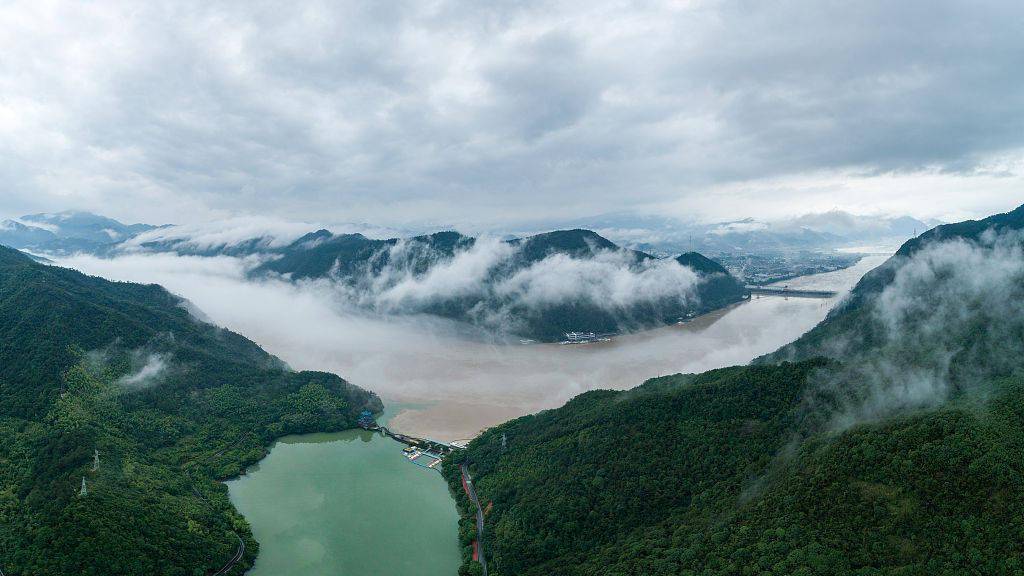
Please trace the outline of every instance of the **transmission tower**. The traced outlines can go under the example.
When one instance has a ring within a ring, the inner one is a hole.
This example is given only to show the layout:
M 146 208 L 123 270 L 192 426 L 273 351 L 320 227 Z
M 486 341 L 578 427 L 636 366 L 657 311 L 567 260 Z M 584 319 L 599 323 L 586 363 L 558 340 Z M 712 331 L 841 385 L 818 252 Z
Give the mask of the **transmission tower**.
M 88 493 L 86 481 L 85 477 L 83 475 L 82 480 L 81 488 L 79 494 L 80 497 L 85 497 Z
M 98 449 L 94 449 L 94 457 L 93 461 L 92 470 L 94 472 L 98 470 L 100 462 L 100 459 Z

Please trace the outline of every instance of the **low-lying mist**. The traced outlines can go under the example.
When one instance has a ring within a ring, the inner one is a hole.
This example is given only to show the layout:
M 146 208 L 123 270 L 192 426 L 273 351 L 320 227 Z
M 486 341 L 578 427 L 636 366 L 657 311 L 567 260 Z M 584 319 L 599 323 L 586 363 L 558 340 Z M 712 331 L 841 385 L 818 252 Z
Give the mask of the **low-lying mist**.
M 829 427 L 840 430 L 902 411 L 937 407 L 956 397 L 982 401 L 991 393 L 996 379 L 1018 373 L 1024 368 L 1024 236 L 1018 232 L 998 234 L 987 233 L 978 241 L 953 240 L 931 243 L 909 257 L 899 256 L 887 265 L 894 268 L 893 280 L 867 299 L 863 309 L 851 312 L 860 319 L 821 341 L 817 349 L 842 362 L 841 367 L 820 374 L 820 395 L 813 403 L 825 402 L 827 409 L 817 411 L 830 417 Z
M 468 249 L 458 251 L 448 260 L 431 262 L 426 274 L 417 272 L 427 266 L 427 260 L 418 244 L 402 241 L 387 250 L 387 265 L 374 274 L 365 274 L 362 295 L 373 299 L 372 307 L 389 311 L 400 311 L 409 307 L 455 297 L 484 295 L 489 292 L 506 303 L 507 308 L 533 308 L 580 299 L 609 308 L 625 308 L 640 302 L 670 297 L 685 298 L 692 295 L 692 289 L 699 282 L 696 273 L 672 260 L 650 260 L 638 263 L 629 251 L 593 249 L 593 257 L 579 258 L 560 253 L 552 254 L 506 277 L 492 278 L 496 271 L 506 266 L 516 257 L 520 248 L 508 242 L 493 238 L 480 238 Z
M 429 314 L 461 321 L 501 339 L 518 336 L 553 342 L 569 331 L 618 332 L 659 325 L 667 318 L 679 318 L 701 304 L 700 284 L 709 278 L 673 259 L 655 259 L 599 242 L 598 237 L 574 235 L 572 241 L 585 243 L 586 250 L 578 246 L 554 248 L 553 240 L 532 238 L 517 242 L 491 237 L 470 238 L 447 232 L 432 236 L 398 240 L 370 248 L 364 239 L 353 240 L 329 270 L 318 270 L 307 262 L 320 260 L 298 250 L 303 257 L 287 254 L 277 263 L 253 271 L 253 276 L 279 275 L 287 279 L 330 278 L 339 297 L 343 297 L 352 307 L 383 315 Z M 318 236 L 299 245 L 310 250 L 330 240 Z M 739 295 L 712 291 L 712 302 Z
M 609 343 L 579 346 L 551 345 L 488 344 L 463 338 L 458 324 L 426 316 L 371 316 L 354 310 L 332 282 L 324 281 L 297 284 L 275 279 L 251 280 L 245 277 L 251 262 L 231 257 L 192 257 L 167 254 L 136 254 L 107 259 L 81 255 L 61 260 L 59 264 L 111 279 L 158 284 L 185 298 L 213 322 L 247 336 L 295 368 L 333 371 L 354 383 L 411 409 L 394 419 L 394 426 L 411 433 L 427 434 L 443 439 L 465 438 L 486 427 L 512 417 L 555 406 L 584 391 L 599 388 L 631 389 L 651 377 L 745 363 L 798 337 L 826 316 L 828 302 L 816 300 L 761 298 L 687 323 L 620 337 Z M 832 287 L 849 287 L 865 271 L 880 261 L 873 257 L 852 269 L 831 274 Z

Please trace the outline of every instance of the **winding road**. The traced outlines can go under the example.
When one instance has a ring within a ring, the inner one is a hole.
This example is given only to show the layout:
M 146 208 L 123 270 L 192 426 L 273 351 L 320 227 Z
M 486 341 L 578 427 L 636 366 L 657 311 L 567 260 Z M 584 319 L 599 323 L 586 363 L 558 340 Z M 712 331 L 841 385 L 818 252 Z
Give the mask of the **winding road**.
M 236 533 L 235 534 L 239 542 L 239 546 L 234 557 L 223 567 L 218 571 L 211 576 L 223 576 L 241 560 L 245 552 L 245 544 L 243 539 Z
M 219 570 L 210 576 L 222 576 L 226 574 L 240 561 L 244 554 L 246 549 L 244 541 L 238 533 L 233 531 L 233 533 L 239 541 L 239 545 L 234 556 Z M 204 494 L 197 489 L 195 480 L 192 476 L 190 467 L 196 460 L 188 460 L 180 465 L 181 470 L 185 473 L 188 478 L 192 488 L 192 492 L 199 498 L 212 505 Z M 214 458 L 222 454 L 242 440 L 238 439 L 208 458 Z M 0 576 L 4 576 L 1 572 Z
M 483 570 L 483 576 L 487 576 L 487 565 L 484 550 L 483 540 L 484 520 L 484 516 L 482 508 L 479 502 L 471 476 L 466 465 L 461 463 L 460 467 L 467 490 L 470 499 L 477 508 L 476 520 L 477 530 L 477 542 L 478 558 Z

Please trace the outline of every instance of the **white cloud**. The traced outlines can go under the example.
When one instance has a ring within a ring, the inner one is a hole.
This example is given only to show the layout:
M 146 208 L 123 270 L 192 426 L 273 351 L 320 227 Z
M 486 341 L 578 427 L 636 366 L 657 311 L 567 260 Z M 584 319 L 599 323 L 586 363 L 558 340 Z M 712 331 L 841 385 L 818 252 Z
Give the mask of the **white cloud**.
M 600 308 L 628 323 L 636 305 L 662 306 L 697 303 L 696 288 L 702 279 L 692 270 L 670 259 L 637 262 L 631 252 L 619 250 L 595 250 L 593 257 L 581 258 L 556 253 L 524 266 L 520 266 L 521 247 L 495 238 L 483 237 L 447 256 L 419 241 L 400 241 L 383 249 L 356 271 L 333 277 L 332 287 L 337 297 L 351 307 L 386 314 L 412 314 L 433 313 L 437 306 L 454 303 L 456 308 L 465 310 L 474 323 L 504 334 L 514 334 L 521 327 L 522 315 L 537 312 L 548 306 L 579 302 Z
M 118 379 L 117 384 L 123 387 L 136 389 L 143 388 L 147 388 L 157 384 L 170 367 L 166 357 L 160 354 L 149 354 L 144 358 L 144 362 L 137 370 Z
M 516 250 L 507 243 L 497 239 L 485 238 L 477 240 L 469 249 L 459 251 L 450 260 L 433 265 L 425 274 L 418 275 L 413 272 L 418 266 L 423 264 L 421 252 L 415 249 L 416 244 L 400 240 L 389 252 L 390 265 L 371 281 L 374 288 L 374 297 L 380 307 L 386 310 L 400 310 L 405 307 L 471 295 L 483 295 L 485 291 L 485 282 L 496 266 L 508 260 Z
M 561 254 L 554 254 L 518 272 L 497 286 L 496 291 L 502 297 L 512 298 L 516 305 L 532 307 L 582 300 L 612 310 L 626 308 L 636 304 L 657 302 L 665 298 L 673 298 L 683 302 L 696 299 L 695 289 L 700 279 L 693 270 L 682 266 L 672 259 L 647 261 L 637 266 L 627 251 L 600 251 L 591 259 L 580 259 Z
M 125 242 L 123 247 L 128 250 L 141 249 L 145 243 L 156 242 L 165 242 L 174 243 L 195 250 L 205 250 L 236 246 L 244 242 L 256 239 L 264 239 L 265 248 L 274 248 L 288 245 L 303 235 L 317 229 L 316 225 L 304 222 L 290 222 L 267 217 L 250 216 L 230 218 L 215 222 L 178 225 L 159 228 L 144 232 Z
M 824 342 L 822 351 L 844 362 L 838 370 L 825 371 L 823 382 L 830 407 L 837 397 L 843 404 L 834 413 L 832 426 L 843 429 L 863 421 L 888 416 L 897 411 L 938 406 L 958 393 L 983 398 L 992 388 L 994 379 L 1024 369 L 1020 349 L 1020 335 L 1024 329 L 1024 237 L 1018 232 L 997 235 L 987 233 L 978 244 L 958 239 L 932 243 L 909 257 L 895 258 L 893 280 L 866 302 L 866 313 L 851 332 L 840 332 Z
M 752 220 L 750 221 L 731 222 L 721 224 L 710 231 L 711 234 L 722 236 L 729 234 L 736 233 L 742 234 L 759 231 L 767 230 L 769 226 L 766 223 Z

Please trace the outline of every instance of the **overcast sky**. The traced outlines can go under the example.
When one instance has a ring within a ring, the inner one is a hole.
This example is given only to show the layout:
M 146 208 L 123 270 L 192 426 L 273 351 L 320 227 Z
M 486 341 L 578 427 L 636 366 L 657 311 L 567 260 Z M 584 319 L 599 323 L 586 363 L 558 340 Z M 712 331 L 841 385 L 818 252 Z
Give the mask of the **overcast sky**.
M 0 4 L 0 216 L 73 208 L 92 210 L 130 221 L 188 222 L 244 213 L 313 221 L 367 221 L 381 224 L 495 222 L 633 210 L 702 218 L 775 217 L 833 209 L 954 219 L 1010 209 L 1024 200 L 1024 5 L 1020 0 L 736 1 L 543 1 L 189 2 L 60 2 L 28 0 Z

